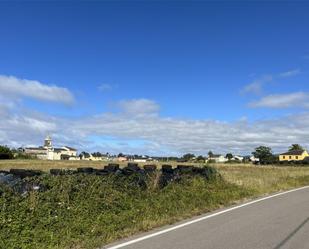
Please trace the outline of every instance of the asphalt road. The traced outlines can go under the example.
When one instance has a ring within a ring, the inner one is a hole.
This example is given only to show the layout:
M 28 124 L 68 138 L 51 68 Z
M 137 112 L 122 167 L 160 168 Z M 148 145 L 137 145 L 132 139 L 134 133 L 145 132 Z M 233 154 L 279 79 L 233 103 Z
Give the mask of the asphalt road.
M 130 249 L 288 249 L 309 249 L 309 188 L 305 188 L 299 190 L 274 196 L 272 197 L 232 208 L 222 210 L 181 223 L 179 223 L 174 226 L 169 226 L 105 247 L 113 249 L 119 248 Z

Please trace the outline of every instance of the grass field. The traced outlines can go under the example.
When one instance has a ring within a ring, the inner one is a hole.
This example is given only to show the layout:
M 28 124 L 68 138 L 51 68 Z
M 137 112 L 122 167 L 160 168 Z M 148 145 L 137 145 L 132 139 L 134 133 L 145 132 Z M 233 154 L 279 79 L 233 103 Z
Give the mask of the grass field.
M 109 163 L 115 163 L 113 162 L 107 161 L 106 162 L 102 161 L 71 161 L 61 160 L 57 161 L 39 160 L 0 160 L 0 170 L 7 170 L 13 168 L 35 169 L 38 170 L 48 171 L 53 168 L 58 168 L 75 169 L 79 167 L 85 167 L 102 168 Z M 169 164 L 175 166 L 180 164 L 191 165 L 197 165 L 193 163 L 178 163 L 173 161 L 171 162 L 157 162 L 139 163 L 140 167 L 146 164 L 156 164 L 159 169 L 162 164 Z M 115 162 L 121 165 L 120 166 L 124 167 L 128 162 L 120 162 L 122 163 Z
M 221 165 L 215 165 L 225 180 L 229 182 L 237 185 L 243 187 L 253 189 L 257 195 L 262 195 L 283 190 L 285 190 L 305 185 L 309 185 L 308 179 L 309 177 L 309 167 L 291 167 L 265 166 L 243 165 L 245 164 L 237 165 L 232 165 L 225 164 Z
M 213 164 L 212 166 L 218 169 L 226 181 L 237 185 L 253 189 L 260 194 L 272 193 L 272 192 L 289 189 L 295 186 L 299 186 L 298 182 L 304 177 L 309 176 L 309 167 L 296 167 L 264 166 L 256 166 L 249 164 Z M 47 171 L 52 168 L 58 168 L 75 169 L 79 167 L 85 167 L 102 168 L 110 162 L 80 161 L 55 161 L 33 160 L 0 160 L 0 170 L 6 170 L 14 168 L 37 169 Z M 201 164 L 187 163 L 179 163 L 171 161 L 173 162 L 155 163 L 152 162 L 148 163 L 139 163 L 140 167 L 146 164 L 157 164 L 158 168 L 160 168 L 162 164 L 169 164 L 174 166 L 183 164 L 188 165 L 199 165 Z M 120 166 L 124 167 L 127 163 L 120 163 Z
M 95 248 L 127 236 L 163 225 L 168 224 L 222 207 L 270 193 L 302 186 L 309 185 L 309 167 L 280 167 L 225 164 L 223 165 L 214 165 L 222 176 L 208 181 L 200 177 L 189 178 L 177 183 L 171 183 L 165 188 L 161 189 L 157 187 L 157 180 L 156 175 L 148 180 L 146 189 L 142 189 L 136 186 L 134 178 L 101 177 L 93 175 L 51 176 L 47 174 L 36 178 L 35 180 L 47 186 L 47 190 L 43 192 L 31 192 L 26 196 L 16 195 L 0 187 L 0 248 L 11 249 L 15 248 L 28 249 L 32 248 L 69 249 Z M 47 170 L 51 168 L 73 168 L 87 166 L 100 168 L 107 163 L 99 162 L 83 162 L 24 160 L 26 161 L 17 161 L 0 161 L 0 169 L 19 168 L 29 168 Z

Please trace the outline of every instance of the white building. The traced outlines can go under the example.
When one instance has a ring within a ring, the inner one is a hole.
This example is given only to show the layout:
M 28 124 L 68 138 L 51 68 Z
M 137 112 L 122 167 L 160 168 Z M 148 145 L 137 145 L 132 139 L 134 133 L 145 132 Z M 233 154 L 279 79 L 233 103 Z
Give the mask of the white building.
M 140 157 L 135 157 L 133 158 L 133 162 L 142 163 L 153 161 L 153 158 L 146 156 L 140 156 L 142 157 L 138 156 Z
M 228 161 L 228 160 L 225 156 L 221 155 L 214 155 L 210 157 L 209 156 L 208 160 L 212 160 L 216 162 L 217 163 L 224 163 Z
M 233 156 L 232 160 L 234 160 L 243 161 L 244 157 L 239 155 L 234 155 L 236 156 Z
M 67 146 L 66 146 L 59 148 L 54 148 L 52 144 L 52 140 L 50 136 L 47 136 L 44 141 L 44 146 L 36 147 L 31 147 L 25 148 L 25 153 L 29 155 L 32 155 L 40 159 L 49 160 L 79 160 L 79 157 L 77 157 L 77 150 L 71 147 Z
M 259 162 L 260 161 L 259 158 L 253 157 L 255 156 L 250 156 L 250 161 L 253 162 Z
M 103 161 L 107 160 L 105 157 L 101 156 L 93 156 L 93 155 L 89 153 L 86 157 L 86 155 L 82 155 L 81 158 L 81 160 L 92 161 Z
M 147 162 L 147 159 L 143 158 L 137 158 L 132 160 L 134 161 L 132 162 L 143 163 Z

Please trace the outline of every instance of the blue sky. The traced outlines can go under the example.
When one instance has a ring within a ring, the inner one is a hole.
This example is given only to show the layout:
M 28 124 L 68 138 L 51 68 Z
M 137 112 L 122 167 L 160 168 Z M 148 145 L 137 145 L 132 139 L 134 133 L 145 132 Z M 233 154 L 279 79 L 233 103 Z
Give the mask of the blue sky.
M 13 146 L 38 144 L 47 133 L 52 135 L 57 144 L 71 143 L 79 149 L 160 154 L 180 154 L 188 152 L 205 155 L 209 149 L 219 152 L 249 153 L 258 143 L 272 146 L 276 152 L 282 150 L 292 143 L 301 143 L 308 147 L 309 131 L 306 126 L 309 104 L 309 32 L 309 2 L 218 2 L 135 2 L 125 1 L 121 2 L 92 2 L 0 3 L 0 115 L 5 120 L 0 127 L 0 142 Z

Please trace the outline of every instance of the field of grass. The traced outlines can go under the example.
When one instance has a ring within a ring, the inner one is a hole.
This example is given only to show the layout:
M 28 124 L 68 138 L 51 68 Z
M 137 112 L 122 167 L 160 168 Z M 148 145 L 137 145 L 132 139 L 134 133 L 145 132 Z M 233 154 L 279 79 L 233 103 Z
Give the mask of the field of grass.
M 256 166 L 249 164 L 213 164 L 214 167 L 218 169 L 226 181 L 242 187 L 253 189 L 260 195 L 288 189 L 302 185 L 300 182 L 302 178 L 309 176 L 309 167 L 275 166 Z M 80 161 L 54 161 L 32 160 L 0 160 L 0 170 L 7 170 L 13 168 L 38 169 L 39 170 L 48 171 L 52 168 L 58 168 L 75 169 L 79 167 L 85 167 L 102 168 L 110 162 Z M 182 164 L 199 166 L 201 164 L 187 163 L 179 163 L 171 161 L 173 162 L 164 162 L 164 164 L 169 164 L 175 167 Z M 160 168 L 163 163 L 158 163 L 149 162 L 152 164 L 156 164 Z M 122 168 L 128 163 L 119 163 Z M 149 163 L 138 163 L 142 166 Z
M 309 175 L 309 167 L 295 167 L 261 166 L 238 164 L 231 165 L 227 164 L 223 164 L 215 166 L 221 174 L 225 180 L 230 183 L 235 184 L 242 187 L 247 188 L 253 189 L 258 195 L 262 195 L 271 193 L 283 190 L 287 190 L 293 188 L 306 185 L 309 185 L 308 179 Z
M 122 167 L 126 166 L 128 162 L 123 162 L 119 163 L 120 162 L 100 161 L 71 161 L 61 160 L 57 161 L 39 160 L 0 160 L 0 170 L 8 170 L 12 168 L 33 169 L 37 170 L 48 171 L 53 168 L 58 169 L 75 169 L 79 167 L 85 167 L 102 168 L 109 163 L 117 163 Z M 140 167 L 146 164 L 156 164 L 159 169 L 162 164 L 169 164 L 174 166 L 183 164 L 188 165 L 197 165 L 193 163 L 178 163 L 174 161 L 169 162 L 155 162 L 139 163 Z
M 163 225 L 168 224 L 225 206 L 269 193 L 301 186 L 309 185 L 309 167 L 281 167 L 242 165 L 213 165 L 222 176 L 207 180 L 198 176 L 185 178 L 178 182 L 173 182 L 163 189 L 158 187 L 158 175 L 156 174 L 148 179 L 146 188 L 139 188 L 134 177 L 120 178 L 116 176 L 76 175 L 52 176 L 47 174 L 36 178 L 33 180 L 46 186 L 46 190 L 42 192 L 31 192 L 25 196 L 17 195 L 0 186 L 0 248 L 11 249 L 15 248 L 28 249 L 32 248 L 69 249 L 95 248 L 127 236 Z M 52 162 L 33 160 L 23 161 L 0 161 L 0 169 L 19 168 L 30 168 L 47 170 L 49 168 L 74 168 L 84 166 L 101 167 L 107 163 L 99 162 Z

